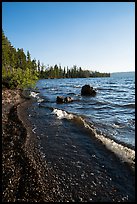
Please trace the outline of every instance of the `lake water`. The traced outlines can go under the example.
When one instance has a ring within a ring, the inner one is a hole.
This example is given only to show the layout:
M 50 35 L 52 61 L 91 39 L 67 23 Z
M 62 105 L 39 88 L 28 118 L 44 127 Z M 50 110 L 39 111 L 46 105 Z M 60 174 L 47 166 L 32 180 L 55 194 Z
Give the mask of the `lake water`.
M 89 136 L 87 140 L 87 135 L 93 135 L 99 139 L 110 149 L 116 153 L 123 155 L 122 151 L 127 151 L 123 148 L 127 147 L 133 150 L 135 146 L 135 72 L 128 72 L 126 73 L 112 73 L 111 77 L 97 78 L 87 78 L 65 79 L 42 79 L 38 81 L 35 88 L 31 92 L 31 96 L 36 99 L 33 104 L 29 109 L 29 118 L 34 126 L 33 131 L 36 132 L 40 139 L 40 146 L 44 149 L 43 143 L 48 144 L 48 152 L 52 147 L 61 151 L 59 144 L 67 145 L 68 140 L 73 140 L 76 136 L 78 141 L 85 147 L 90 143 Z M 81 87 L 86 84 L 88 84 L 96 89 L 97 93 L 95 97 L 87 97 L 81 96 Z M 73 98 L 73 102 L 60 104 L 56 103 L 56 96 L 62 96 L 66 97 L 69 96 Z M 54 141 L 57 140 L 58 144 Z M 62 150 L 64 151 L 65 146 Z

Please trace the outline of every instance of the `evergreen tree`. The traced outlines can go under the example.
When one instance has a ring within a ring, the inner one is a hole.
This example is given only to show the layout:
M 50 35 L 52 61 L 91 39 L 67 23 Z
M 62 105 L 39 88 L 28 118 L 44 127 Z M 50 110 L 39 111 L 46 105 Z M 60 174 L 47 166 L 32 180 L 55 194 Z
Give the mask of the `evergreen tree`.
M 28 50 L 27 52 L 27 68 L 31 69 L 32 67 L 31 58 L 31 56 Z
M 58 78 L 59 76 L 59 70 L 57 64 L 55 64 L 54 69 L 54 78 Z
M 5 35 L 3 31 L 2 32 L 2 84 L 8 88 L 23 88 L 32 85 L 38 79 L 38 75 L 34 67 L 36 66 L 35 64 L 35 60 L 33 61 L 31 61 L 30 54 L 31 53 L 27 52 L 27 58 L 26 60 L 26 56 L 23 50 L 18 48 L 16 52 L 16 50 L 11 44 Z
M 38 65 L 37 63 L 38 71 L 39 73 L 40 71 L 40 61 L 38 59 Z
M 37 66 L 36 59 L 33 59 L 32 62 L 32 69 L 33 71 L 37 71 Z
M 16 66 L 14 67 L 18 68 L 18 67 L 22 69 L 23 70 L 25 70 L 27 65 L 26 60 L 26 56 L 23 50 L 24 49 L 19 49 L 18 47 L 16 57 Z
M 63 77 L 64 78 L 66 78 L 66 70 L 64 66 Z

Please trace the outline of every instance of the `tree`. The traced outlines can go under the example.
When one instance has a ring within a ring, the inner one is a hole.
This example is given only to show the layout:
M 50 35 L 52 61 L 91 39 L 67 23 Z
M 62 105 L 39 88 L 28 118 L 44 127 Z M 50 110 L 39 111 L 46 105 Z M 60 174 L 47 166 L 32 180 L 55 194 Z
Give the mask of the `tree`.
M 5 69 L 5 72 L 9 73 L 8 72 L 10 67 L 10 57 L 11 49 L 10 51 L 11 43 L 8 41 L 7 36 L 6 38 L 3 30 L 2 31 L 2 68 Z M 4 70 L 2 71 L 4 72 Z
M 26 56 L 22 48 L 20 50 L 18 47 L 16 57 L 16 66 L 14 67 L 19 68 L 20 68 L 24 70 L 26 69 L 27 64 L 26 60 Z
M 37 71 L 37 66 L 36 59 L 33 59 L 32 62 L 32 69 L 33 71 Z
M 31 62 L 31 57 L 29 51 L 27 51 L 27 62 Z
M 38 72 L 40 72 L 40 61 L 38 59 L 37 69 L 38 67 Z
M 27 58 L 22 48 L 20 50 L 18 47 L 17 51 L 11 44 L 7 37 L 5 37 L 5 35 L 3 31 L 2 32 L 2 84 L 8 88 L 23 88 L 31 85 L 35 83 L 38 78 L 38 75 L 36 71 L 36 63 L 35 59 L 31 61 L 30 53 L 28 51 L 27 54 Z
M 41 68 L 40 75 L 41 78 L 45 78 L 45 74 L 44 69 L 45 71 L 45 66 L 42 62 Z
M 59 76 L 59 70 L 57 64 L 55 64 L 54 69 L 54 78 L 58 78 Z
M 66 75 L 66 70 L 64 66 L 63 76 L 65 79 Z
M 27 69 L 28 67 L 31 71 L 32 67 L 31 56 L 28 50 L 27 52 Z

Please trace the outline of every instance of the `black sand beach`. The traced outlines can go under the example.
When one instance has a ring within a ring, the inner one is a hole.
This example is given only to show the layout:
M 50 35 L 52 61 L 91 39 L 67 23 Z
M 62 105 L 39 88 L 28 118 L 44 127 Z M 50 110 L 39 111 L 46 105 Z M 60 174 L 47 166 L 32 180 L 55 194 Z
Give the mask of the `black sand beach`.
M 41 157 L 37 144 L 37 137 L 33 134 L 31 125 L 27 118 L 26 110 L 32 102 L 29 100 L 21 97 L 21 92 L 18 90 L 10 91 L 12 90 L 3 90 L 2 93 L 2 202 L 20 202 L 24 201 L 29 202 L 78 202 L 135 202 L 135 179 L 134 170 L 126 163 L 120 161 L 113 153 L 106 149 L 101 142 L 95 139 L 91 140 L 93 149 L 91 150 L 95 156 L 91 158 L 91 165 L 93 169 L 92 174 L 87 167 L 83 164 L 82 168 L 84 168 L 87 175 L 84 179 L 81 177 L 81 173 L 74 168 L 66 169 L 60 161 L 59 162 L 60 169 L 52 169 Z M 99 160 L 99 155 L 105 159 L 105 167 L 101 165 L 102 161 Z M 75 175 L 72 181 L 69 177 L 70 172 Z M 61 174 L 64 170 L 64 175 Z

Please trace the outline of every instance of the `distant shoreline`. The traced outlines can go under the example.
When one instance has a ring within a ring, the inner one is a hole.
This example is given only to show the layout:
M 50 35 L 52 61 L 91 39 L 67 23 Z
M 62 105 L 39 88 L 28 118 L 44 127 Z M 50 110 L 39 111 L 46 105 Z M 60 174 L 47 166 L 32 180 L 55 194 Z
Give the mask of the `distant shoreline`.
M 115 73 L 120 74 L 124 73 L 122 74 L 127 73 L 135 73 L 135 71 L 127 71 L 123 72 L 110 72 L 110 74 L 117 74 Z

